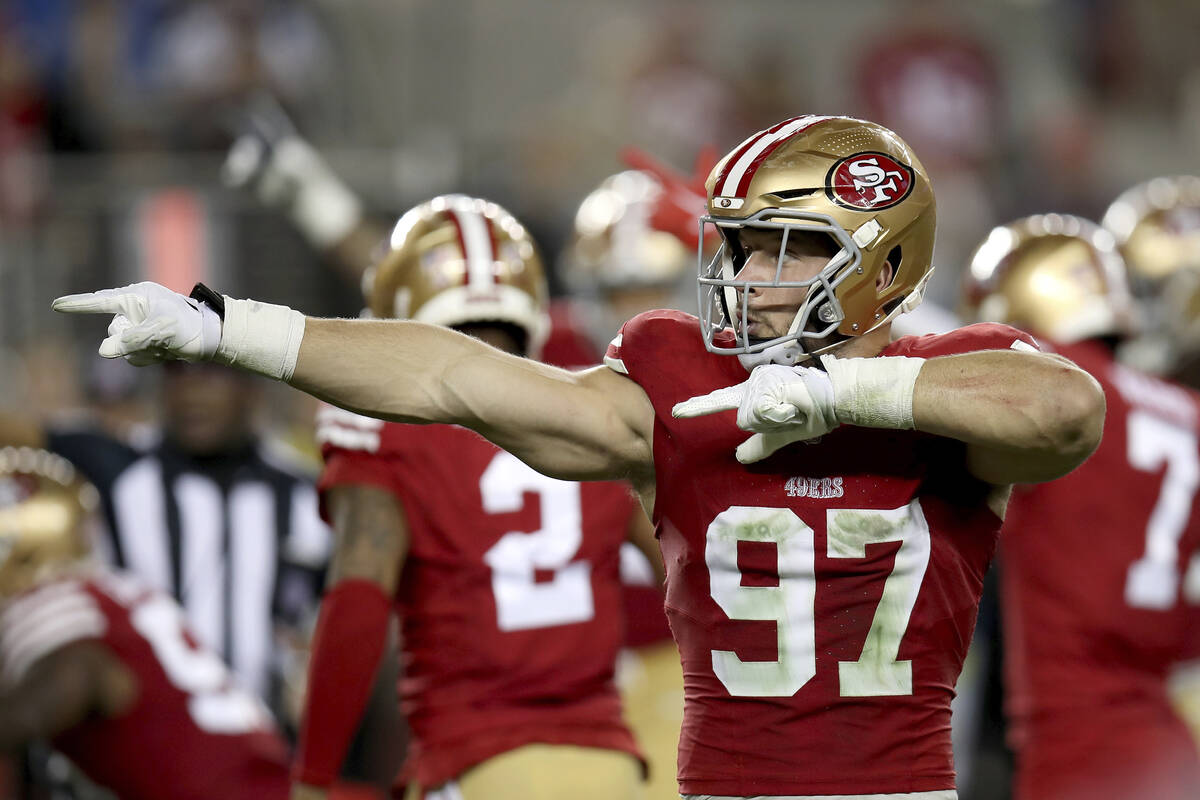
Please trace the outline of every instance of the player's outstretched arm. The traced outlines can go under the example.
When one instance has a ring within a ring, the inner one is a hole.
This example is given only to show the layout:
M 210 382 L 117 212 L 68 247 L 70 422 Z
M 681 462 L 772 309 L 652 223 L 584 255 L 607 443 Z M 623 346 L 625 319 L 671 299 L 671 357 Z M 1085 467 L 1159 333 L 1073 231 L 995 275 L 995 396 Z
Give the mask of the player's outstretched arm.
M 310 319 L 291 384 L 322 399 L 358 412 L 401 422 L 444 422 L 470 427 L 547 475 L 564 479 L 639 478 L 653 471 L 650 446 L 654 410 L 639 386 L 604 368 L 575 373 L 511 355 L 452 330 L 411 322 Z
M 644 485 L 653 477 L 651 447 L 653 410 L 643 391 L 633 383 L 603 368 L 576 374 L 512 356 L 448 329 L 408 321 L 308 319 L 290 308 L 224 297 L 224 320 L 212 307 L 148 282 L 121 288 L 59 298 L 52 307 L 65 312 L 114 314 L 108 337 L 101 343 L 100 354 L 142 364 L 168 359 L 215 360 L 287 382 L 326 401 L 360 413 L 397 421 L 459 424 L 475 430 L 545 474 L 566 479 L 630 478 Z

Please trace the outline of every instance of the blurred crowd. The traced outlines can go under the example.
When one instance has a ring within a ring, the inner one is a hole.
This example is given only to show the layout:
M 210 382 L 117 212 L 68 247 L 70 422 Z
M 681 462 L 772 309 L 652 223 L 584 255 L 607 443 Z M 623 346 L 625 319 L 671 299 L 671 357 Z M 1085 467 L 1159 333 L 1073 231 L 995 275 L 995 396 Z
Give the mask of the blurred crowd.
M 311 399 L 280 386 L 233 387 L 238 403 L 217 409 L 179 375 L 98 359 L 78 330 L 92 322 L 50 315 L 49 299 L 68 292 L 151 279 L 183 292 L 201 280 L 229 294 L 282 302 L 312 314 L 354 316 L 363 305 L 358 282 L 397 212 L 434 194 L 461 190 L 497 201 L 527 225 L 543 249 L 553 294 L 568 298 L 595 355 L 626 317 L 655 301 L 694 312 L 693 257 L 663 249 L 664 275 L 612 274 L 613 263 L 589 260 L 587 236 L 641 189 L 636 174 L 612 185 L 634 146 L 636 165 L 657 164 L 658 180 L 685 196 L 675 217 L 658 222 L 681 253 L 692 253 L 696 235 L 687 211 L 712 156 L 778 119 L 806 112 L 858 115 L 893 128 L 921 155 L 939 199 L 936 268 L 927 296 L 951 321 L 972 251 L 995 224 L 1048 210 L 1098 221 L 1121 190 L 1157 175 L 1200 172 L 1200 6 L 1186 0 L 863 0 L 853 3 L 746 0 L 735 8 L 711 0 L 585 3 L 520 0 L 3 0 L 0 17 L 0 410 L 33 425 L 74 425 L 82 418 L 114 440 L 135 441 L 158 429 L 176 444 L 196 435 L 197 420 L 227 419 L 229 439 L 287 449 L 290 473 L 309 482 L 319 466 Z M 332 174 L 346 226 L 330 233 L 305 229 L 303 212 L 244 172 L 230 187 L 229 147 L 263 121 L 266 97 L 269 146 L 301 132 L 317 167 Z M 1000 721 L 996 638 L 985 601 L 984 641 L 963 676 L 962 799 L 1005 798 L 1010 765 Z M 316 591 L 296 589 L 288 634 L 302 641 L 316 608 Z M 303 645 L 292 642 L 270 657 L 281 676 L 303 659 Z M 299 560 L 317 581 L 329 549 L 314 545 Z M 0 800 L 16 797 L 22 765 L 0 774 Z M 287 686 L 260 693 L 287 720 Z M 607 291 L 640 286 L 651 293 L 615 301 Z M 34 780 L 56 785 L 43 757 Z

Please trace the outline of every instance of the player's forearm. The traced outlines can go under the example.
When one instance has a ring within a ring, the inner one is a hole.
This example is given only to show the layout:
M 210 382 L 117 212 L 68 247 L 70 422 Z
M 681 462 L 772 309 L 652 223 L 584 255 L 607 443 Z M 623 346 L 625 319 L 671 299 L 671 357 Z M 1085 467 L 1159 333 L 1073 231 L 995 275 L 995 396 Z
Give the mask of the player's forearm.
M 1031 471 L 1031 475 L 1063 474 L 1081 463 L 1098 445 L 1103 427 L 1105 403 L 1102 390 L 1093 378 L 1065 359 L 1048 355 L 1000 351 L 986 351 L 930 359 L 924 363 L 913 391 L 913 425 L 919 430 L 956 439 L 977 446 L 1025 456 L 1031 465 L 1041 463 L 1044 469 Z
M 546 475 L 563 479 L 586 480 L 642 476 L 652 465 L 648 441 L 654 413 L 639 388 L 603 367 L 584 373 L 573 373 L 503 352 L 457 332 L 416 322 L 308 319 L 290 384 L 327 401 L 358 413 L 401 422 L 458 424 L 476 431 Z
M 338 406 L 361 413 L 395 421 L 426 423 L 462 423 L 469 416 L 461 400 L 464 392 L 469 396 L 469 386 L 457 391 L 445 380 L 463 360 L 493 355 L 486 346 L 448 329 L 406 321 L 307 319 L 291 385 Z

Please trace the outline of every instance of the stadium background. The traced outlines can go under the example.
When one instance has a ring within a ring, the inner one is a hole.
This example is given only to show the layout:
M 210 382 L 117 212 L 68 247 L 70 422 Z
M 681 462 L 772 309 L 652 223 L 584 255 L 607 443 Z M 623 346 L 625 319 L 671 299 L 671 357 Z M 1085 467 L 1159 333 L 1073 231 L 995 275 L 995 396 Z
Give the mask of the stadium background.
M 464 191 L 494 198 L 531 225 L 553 264 L 581 197 L 620 166 L 618 150 L 632 143 L 685 172 L 704 144 L 724 150 L 752 131 L 797 112 L 848 113 L 878 120 L 896 129 L 923 157 L 939 195 L 940 223 L 933 298 L 952 305 L 963 257 L 993 224 L 1032 212 L 1059 211 L 1095 218 L 1123 188 L 1152 176 L 1200 171 L 1200 5 L 1184 0 L 857 0 L 853 3 L 780 0 L 655 2 L 634 0 L 6 0 L 0 4 L 0 407 L 54 416 L 99 402 L 127 420 L 147 417 L 154 374 L 100 361 L 91 352 L 95 322 L 50 314 L 48 300 L 60 294 L 154 277 L 180 289 L 201 278 L 232 294 L 282 302 L 315 314 L 355 314 L 360 296 L 278 216 L 218 180 L 232 128 L 247 100 L 263 90 L 279 98 L 305 134 L 381 219 L 441 191 Z M 282 389 L 266 425 L 281 431 L 305 426 L 311 406 Z

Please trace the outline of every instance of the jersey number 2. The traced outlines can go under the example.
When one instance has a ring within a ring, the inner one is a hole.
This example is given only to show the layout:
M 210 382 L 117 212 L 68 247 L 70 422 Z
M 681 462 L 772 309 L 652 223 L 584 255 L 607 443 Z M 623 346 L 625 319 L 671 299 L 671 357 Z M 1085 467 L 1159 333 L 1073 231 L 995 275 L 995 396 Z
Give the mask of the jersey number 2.
M 496 602 L 498 627 L 502 632 L 554 626 L 587 621 L 594 617 L 590 562 L 572 561 L 582 543 L 581 489 L 577 483 L 553 479 L 540 474 L 507 452 L 499 452 L 482 474 L 480 488 L 484 511 L 490 514 L 512 513 L 523 509 L 525 492 L 535 493 L 539 496 L 542 527 L 532 532 L 512 531 L 505 534 L 485 554 L 485 561 L 492 570 L 492 587 Z M 544 581 L 537 581 L 537 569 L 549 573 Z
M 710 576 L 711 596 L 728 616 L 735 620 L 774 620 L 777 624 L 777 659 L 773 661 L 743 661 L 734 651 L 712 650 L 713 672 L 733 696 L 791 696 L 816 675 L 815 604 L 817 583 L 814 531 L 790 509 L 734 506 L 717 515 L 707 530 L 705 557 Z M 897 660 L 899 647 L 909 622 L 930 556 L 930 532 L 918 502 L 890 510 L 827 509 L 827 558 L 865 558 L 867 544 L 901 542 L 858 660 L 839 662 L 840 696 L 853 697 L 912 694 L 912 662 Z M 744 586 L 737 562 L 738 541 L 776 544 L 778 586 Z

